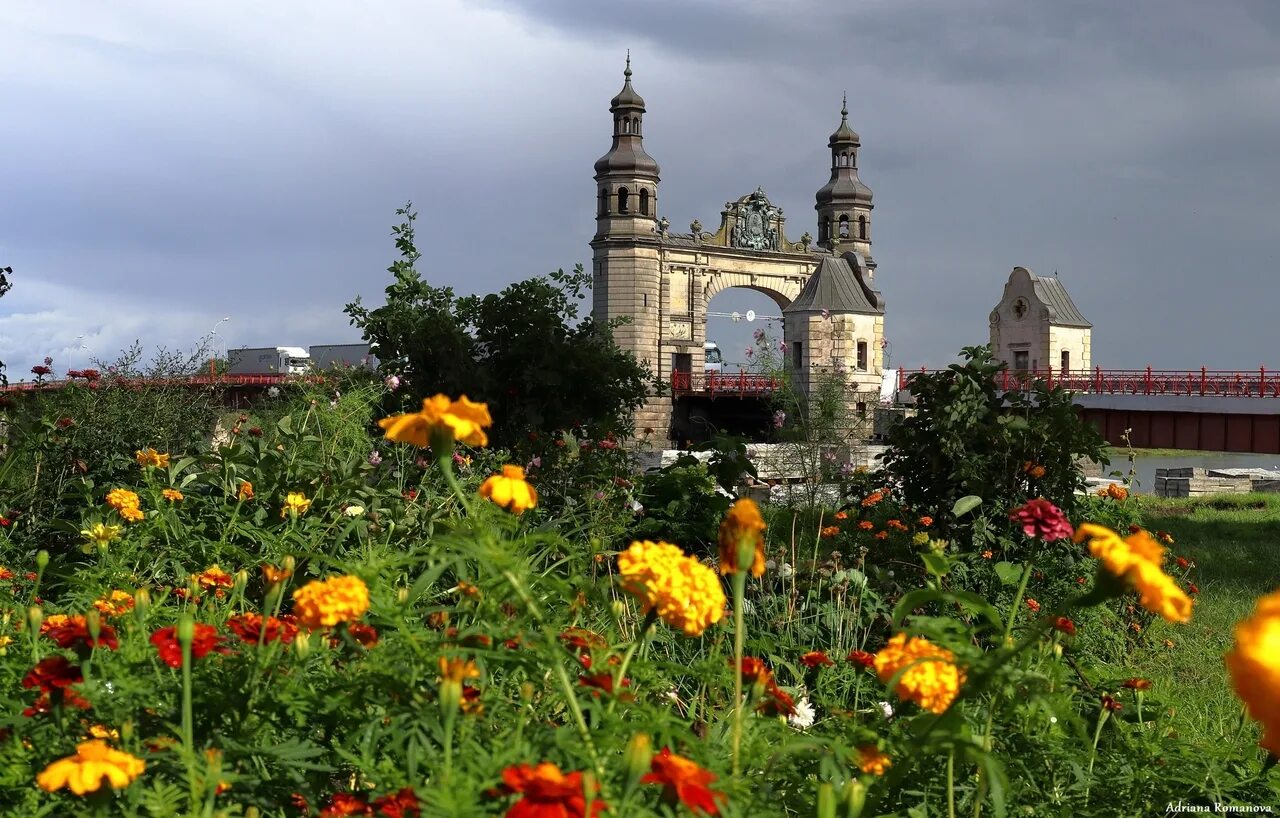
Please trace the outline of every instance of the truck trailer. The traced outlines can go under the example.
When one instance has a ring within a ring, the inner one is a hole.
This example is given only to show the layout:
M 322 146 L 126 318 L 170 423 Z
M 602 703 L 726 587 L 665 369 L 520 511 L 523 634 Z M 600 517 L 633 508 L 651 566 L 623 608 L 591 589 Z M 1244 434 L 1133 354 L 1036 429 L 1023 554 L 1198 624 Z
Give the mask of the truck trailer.
M 360 368 L 374 370 L 380 365 L 377 357 L 371 352 L 370 345 L 366 343 L 357 344 L 315 345 L 310 346 L 311 365 L 317 373 L 336 368 Z
M 228 374 L 267 374 L 300 375 L 307 374 L 311 365 L 306 348 L 281 346 L 279 347 L 232 349 L 228 351 Z

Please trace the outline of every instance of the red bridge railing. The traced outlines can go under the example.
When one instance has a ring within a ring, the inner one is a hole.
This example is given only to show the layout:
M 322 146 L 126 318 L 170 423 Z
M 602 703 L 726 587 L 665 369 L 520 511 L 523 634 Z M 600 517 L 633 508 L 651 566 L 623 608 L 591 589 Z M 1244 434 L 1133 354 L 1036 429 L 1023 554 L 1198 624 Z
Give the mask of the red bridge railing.
M 677 394 L 698 394 L 747 397 L 762 396 L 772 393 L 782 386 L 780 380 L 771 376 L 739 371 L 741 372 L 728 374 L 711 372 L 697 374 L 690 372 L 673 372 L 671 378 L 672 391 Z
M 1280 371 L 1271 371 L 1263 367 L 1249 371 L 1210 370 L 1206 368 L 1190 371 L 1145 369 L 1137 370 L 1099 369 L 1056 371 L 1052 370 L 1020 371 L 1002 370 L 996 377 L 1004 391 L 1020 391 L 1041 380 L 1051 386 L 1059 386 L 1081 394 L 1122 394 L 1156 396 L 1249 397 L 1280 398 Z M 913 371 L 899 370 L 898 389 L 906 388 L 912 374 L 943 371 L 922 369 Z

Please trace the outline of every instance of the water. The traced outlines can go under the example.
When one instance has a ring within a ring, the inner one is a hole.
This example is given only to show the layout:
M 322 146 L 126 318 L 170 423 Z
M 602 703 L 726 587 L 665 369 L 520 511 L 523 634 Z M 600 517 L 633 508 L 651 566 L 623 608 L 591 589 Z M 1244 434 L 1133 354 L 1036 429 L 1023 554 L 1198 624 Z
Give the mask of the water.
M 1135 463 L 1137 484 L 1133 490 L 1143 494 L 1154 494 L 1156 469 L 1197 467 L 1210 468 L 1260 468 L 1280 470 L 1280 455 L 1274 454 L 1227 453 L 1209 454 L 1196 454 L 1165 456 L 1144 456 L 1139 450 Z M 1127 476 L 1129 468 L 1127 457 L 1122 453 L 1116 453 L 1105 473 L 1118 470 Z

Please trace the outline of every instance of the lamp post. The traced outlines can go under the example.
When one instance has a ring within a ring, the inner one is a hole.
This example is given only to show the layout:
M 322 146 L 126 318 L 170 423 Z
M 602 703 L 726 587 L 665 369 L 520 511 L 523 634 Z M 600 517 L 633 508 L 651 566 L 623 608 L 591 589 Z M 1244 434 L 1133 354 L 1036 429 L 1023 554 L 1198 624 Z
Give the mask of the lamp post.
M 217 340 L 217 330 L 222 324 L 231 320 L 231 316 L 227 316 L 218 321 L 209 332 L 208 337 L 210 338 L 211 346 L 211 351 L 216 358 L 217 353 L 217 348 L 216 344 Z

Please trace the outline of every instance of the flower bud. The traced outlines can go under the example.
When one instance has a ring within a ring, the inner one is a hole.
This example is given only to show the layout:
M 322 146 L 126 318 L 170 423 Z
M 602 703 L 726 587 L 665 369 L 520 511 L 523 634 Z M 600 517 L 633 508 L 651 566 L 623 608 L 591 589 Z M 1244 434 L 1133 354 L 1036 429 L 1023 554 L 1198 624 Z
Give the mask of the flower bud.
M 817 806 L 817 814 L 818 818 L 836 818 L 836 799 L 834 789 L 832 784 L 828 782 L 819 783 L 818 789 Z
M 184 645 L 188 645 L 192 643 L 194 639 L 194 622 L 192 616 L 185 614 L 178 619 L 175 631 L 178 641 Z
M 862 781 L 855 779 L 846 784 L 843 793 L 843 800 L 847 808 L 846 815 L 850 818 L 860 818 L 864 808 L 867 794 L 867 787 Z
M 260 813 L 257 807 L 253 806 L 248 806 L 244 813 L 244 818 L 260 818 Z
M 249 580 L 249 576 L 247 570 L 241 568 L 234 576 L 233 590 L 237 592 L 243 591 Z
M 298 658 L 303 659 L 307 658 L 311 652 L 311 642 L 310 633 L 301 630 L 296 636 L 294 640 L 294 648 Z
M 621 619 L 626 612 L 626 604 L 621 598 L 615 598 L 611 603 L 611 609 L 613 614 L 616 619 Z
M 101 630 L 101 613 L 95 608 L 90 608 L 86 614 L 86 625 L 93 644 L 98 643 Z
M 639 783 L 641 778 L 649 771 L 653 753 L 651 739 L 647 733 L 636 733 L 629 741 L 624 752 L 624 763 L 628 776 L 626 788 L 627 792 L 632 791 Z
M 139 588 L 134 595 L 134 606 L 135 616 L 140 623 L 144 621 L 151 605 L 152 601 L 149 591 L 145 588 Z
M 42 572 L 47 566 L 50 560 L 50 556 L 47 550 L 41 549 L 37 554 L 35 560 L 38 571 Z
M 27 620 L 32 630 L 38 632 L 44 619 L 43 612 L 39 606 L 31 606 L 28 610 Z
M 407 587 L 400 587 L 397 591 L 397 599 L 400 605 L 407 605 L 409 601 L 410 592 Z
M 533 701 L 535 693 L 535 686 L 530 682 L 526 682 L 521 685 L 520 692 L 520 696 L 523 703 L 527 704 Z
M 292 575 L 296 567 L 296 558 L 292 555 L 287 555 L 282 559 L 281 564 L 283 569 L 288 575 Z

